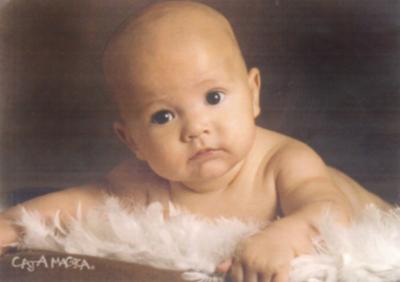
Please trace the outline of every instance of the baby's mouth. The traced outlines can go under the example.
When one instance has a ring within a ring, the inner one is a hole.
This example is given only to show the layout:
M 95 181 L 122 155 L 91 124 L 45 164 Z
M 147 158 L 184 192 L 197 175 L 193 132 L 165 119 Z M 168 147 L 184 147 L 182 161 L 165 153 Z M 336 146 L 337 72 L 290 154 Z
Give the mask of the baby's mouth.
M 213 157 L 216 153 L 220 151 L 219 149 L 207 148 L 206 148 L 198 151 L 189 158 L 189 161 L 199 160 L 201 159 L 205 159 L 211 157 Z

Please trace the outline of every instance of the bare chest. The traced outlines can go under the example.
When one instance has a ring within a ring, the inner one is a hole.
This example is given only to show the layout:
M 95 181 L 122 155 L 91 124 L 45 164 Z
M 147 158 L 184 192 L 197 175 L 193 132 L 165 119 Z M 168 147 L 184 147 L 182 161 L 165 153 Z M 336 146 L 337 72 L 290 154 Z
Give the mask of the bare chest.
M 166 210 L 169 208 L 169 202 L 191 213 L 208 218 L 217 218 L 221 217 L 230 218 L 237 218 L 243 220 L 270 221 L 275 219 L 277 214 L 277 198 L 273 181 L 265 181 L 262 177 L 257 174 L 245 174 L 241 177 L 231 186 L 219 193 L 206 194 L 194 193 L 186 197 L 173 197 L 168 181 L 161 181 L 154 177 L 143 177 L 144 173 L 140 177 L 143 179 L 139 179 L 128 174 L 127 179 L 119 177 L 113 179 L 115 189 L 112 190 L 112 194 L 118 197 L 125 202 L 129 206 L 135 207 L 145 205 L 145 206 L 155 202 L 160 202 Z
M 249 220 L 265 222 L 274 220 L 277 215 L 277 198 L 273 183 L 268 183 L 257 177 L 249 177 L 239 180 L 232 186 L 218 193 L 213 194 L 195 195 L 193 197 L 179 198 L 170 197 L 170 201 L 174 204 L 183 208 L 189 212 L 200 216 L 213 219 L 221 217 L 230 218 L 237 218 L 245 221 Z

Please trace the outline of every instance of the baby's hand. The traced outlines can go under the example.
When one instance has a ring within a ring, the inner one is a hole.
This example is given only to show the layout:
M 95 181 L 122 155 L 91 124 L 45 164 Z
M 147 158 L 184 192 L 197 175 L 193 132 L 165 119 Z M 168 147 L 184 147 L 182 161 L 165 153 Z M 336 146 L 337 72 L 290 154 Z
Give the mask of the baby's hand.
M 223 262 L 217 267 L 217 271 L 222 272 L 226 272 L 229 268 L 229 275 L 233 282 L 262 282 L 266 281 L 281 282 L 289 282 L 289 277 L 291 260 L 295 257 L 302 254 L 310 253 L 312 249 L 312 245 L 309 237 L 300 231 L 294 235 L 292 228 L 285 229 L 283 224 L 271 225 L 264 230 L 248 238 L 240 243 L 232 260 Z
M 15 245 L 18 240 L 18 232 L 14 226 L 12 225 L 8 219 L 1 215 L 0 216 L 0 255 L 2 255 L 8 249 L 12 246 Z

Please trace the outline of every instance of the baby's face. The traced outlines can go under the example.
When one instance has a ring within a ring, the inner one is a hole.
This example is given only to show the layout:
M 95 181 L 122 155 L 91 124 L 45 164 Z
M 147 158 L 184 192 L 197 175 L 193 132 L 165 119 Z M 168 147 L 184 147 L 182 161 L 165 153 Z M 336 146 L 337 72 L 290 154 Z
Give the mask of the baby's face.
M 135 50 L 134 60 L 130 61 L 131 56 L 127 55 L 126 60 L 120 60 L 125 64 L 123 74 L 117 84 L 122 94 L 120 99 L 122 121 L 115 124 L 116 132 L 138 158 L 146 161 L 156 174 L 166 179 L 185 183 L 211 180 L 221 176 L 228 172 L 246 157 L 253 144 L 255 136 L 255 118 L 259 112 L 258 98 L 260 81 L 258 69 L 247 70 L 236 46 L 228 35 L 221 36 L 221 32 L 213 32 L 213 27 L 202 34 L 202 29 L 193 36 L 191 32 L 184 36 L 178 35 L 176 39 L 171 38 L 171 32 L 165 39 L 162 32 L 143 48 Z M 126 48 L 128 55 L 132 48 Z
M 223 175 L 239 162 L 244 159 L 253 143 L 255 131 L 254 119 L 258 113 L 257 99 L 259 88 L 259 75 L 256 69 L 251 70 L 249 74 L 244 73 L 232 58 L 222 55 L 208 54 L 204 51 L 199 53 L 197 59 L 193 56 L 156 61 L 141 69 L 140 86 L 132 89 L 133 93 L 131 103 L 133 111 L 127 114 L 123 126 L 116 127 L 124 134 L 126 144 L 160 176 L 170 180 L 185 182 L 207 180 Z

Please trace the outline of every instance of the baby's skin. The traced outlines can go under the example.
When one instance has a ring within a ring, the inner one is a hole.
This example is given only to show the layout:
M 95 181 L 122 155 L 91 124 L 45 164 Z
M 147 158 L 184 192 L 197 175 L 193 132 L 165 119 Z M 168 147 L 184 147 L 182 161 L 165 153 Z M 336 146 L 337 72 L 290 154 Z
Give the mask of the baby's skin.
M 291 261 L 294 257 L 312 252 L 311 239 L 318 234 L 317 222 L 324 211 L 330 210 L 339 224 L 347 225 L 364 206 L 371 203 L 386 210 L 391 206 L 366 190 L 343 173 L 327 166 L 313 150 L 301 142 L 275 132 L 256 126 L 255 121 L 260 112 L 259 101 L 261 81 L 258 68 L 247 68 L 229 22 L 220 14 L 207 6 L 193 2 L 173 1 L 152 5 L 135 17 L 129 18 L 117 31 L 108 44 L 104 56 L 104 69 L 106 80 L 120 113 L 120 119 L 114 123 L 115 132 L 135 156 L 119 165 L 96 183 L 71 188 L 36 198 L 4 212 L 0 218 L 0 243 L 3 248 L 17 240 L 19 231 L 14 228 L 11 221 L 18 217 L 21 207 L 38 211 L 44 216 L 52 216 L 58 209 L 65 215 L 74 215 L 77 205 L 81 204 L 84 212 L 98 206 L 106 195 L 111 194 L 118 197 L 129 207 L 143 206 L 155 201 L 161 202 L 167 210 L 169 201 L 197 215 L 209 218 L 224 217 L 235 217 L 246 220 L 273 221 L 265 229 L 240 243 L 233 258 L 220 264 L 216 270 L 227 273 L 234 282 L 270 281 L 281 282 L 288 281 Z

